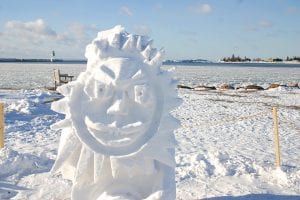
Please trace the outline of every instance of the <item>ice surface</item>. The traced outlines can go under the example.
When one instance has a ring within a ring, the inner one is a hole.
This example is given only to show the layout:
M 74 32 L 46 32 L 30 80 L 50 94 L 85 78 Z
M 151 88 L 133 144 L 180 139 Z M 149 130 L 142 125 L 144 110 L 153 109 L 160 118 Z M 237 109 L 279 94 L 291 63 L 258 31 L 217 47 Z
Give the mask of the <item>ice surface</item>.
M 222 64 L 204 64 L 200 66 L 176 66 L 174 73 L 175 76 L 181 79 L 180 83 L 184 85 L 195 86 L 199 85 L 214 86 L 218 86 L 222 84 L 229 84 L 235 86 L 242 86 L 246 85 L 255 84 L 262 86 L 266 88 L 272 83 L 278 83 L 284 85 L 291 82 L 299 82 L 300 72 L 300 65 L 296 65 L 299 67 L 291 67 L 288 65 L 265 65 L 260 64 L 258 65 L 253 63 L 249 66 L 245 66 L 241 64 L 228 65 Z
M 79 64 L 51 63 L 52 64 L 47 63 L 43 64 L 39 63 L 0 63 L 0 88 L 11 89 L 34 89 L 43 88 L 47 87 L 54 86 L 53 77 L 53 69 L 60 69 L 62 73 L 68 73 L 77 76 L 85 68 L 83 64 Z
M 213 86 L 217 86 L 225 83 L 237 86 L 252 84 L 260 85 L 266 88 L 271 83 L 277 83 L 286 84 L 292 82 L 299 82 L 300 72 L 300 67 L 292 67 L 287 64 L 274 64 L 270 66 L 270 64 L 265 66 L 261 63 L 258 67 L 254 64 L 250 67 L 244 66 L 241 64 L 230 65 L 220 64 L 202 64 L 198 66 L 190 66 L 186 65 L 182 66 L 163 66 L 164 69 L 174 68 L 174 75 L 180 79 L 180 84 L 192 86 L 202 85 Z M 57 68 L 61 70 L 61 72 L 70 74 L 75 76 L 75 78 L 86 69 L 86 64 L 82 64 L 74 63 L 70 64 L 62 63 L 43 64 L 37 63 L 0 63 L 0 88 L 25 89 L 32 89 L 49 87 L 54 86 L 53 77 L 53 69 Z

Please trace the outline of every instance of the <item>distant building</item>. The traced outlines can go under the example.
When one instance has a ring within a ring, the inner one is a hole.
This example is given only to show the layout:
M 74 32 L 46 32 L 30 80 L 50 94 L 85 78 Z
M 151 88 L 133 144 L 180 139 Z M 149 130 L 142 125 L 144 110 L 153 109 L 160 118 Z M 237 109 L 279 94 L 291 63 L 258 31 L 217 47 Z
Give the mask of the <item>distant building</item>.
M 54 61 L 55 57 L 55 51 L 53 49 L 52 54 L 50 60 L 52 63 Z

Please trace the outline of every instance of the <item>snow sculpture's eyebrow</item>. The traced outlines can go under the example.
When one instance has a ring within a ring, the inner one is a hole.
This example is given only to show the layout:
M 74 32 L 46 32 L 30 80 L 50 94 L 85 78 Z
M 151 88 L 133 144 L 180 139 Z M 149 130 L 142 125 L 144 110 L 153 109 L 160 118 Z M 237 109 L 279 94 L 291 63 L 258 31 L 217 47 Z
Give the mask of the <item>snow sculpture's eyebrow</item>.
M 102 67 L 101 65 L 101 70 L 106 74 L 112 79 L 115 79 L 115 74 L 112 70 L 107 67 L 108 66 L 103 65 Z
M 128 79 L 123 79 L 119 80 L 121 79 L 116 80 L 117 84 L 122 87 L 128 87 L 130 85 L 137 85 L 144 84 L 149 81 L 148 80 L 145 73 L 140 69 L 133 75 L 128 77 Z
M 144 77 L 145 75 L 141 72 L 143 71 L 139 70 L 130 78 L 134 80 L 134 79 L 138 79 Z
M 147 82 L 146 74 L 143 72 L 141 71 L 143 70 L 138 70 L 131 78 L 131 84 L 142 84 Z
M 142 70 L 138 70 L 132 77 L 131 75 L 131 81 L 135 83 L 136 82 L 146 82 L 147 78 L 146 79 L 146 75 L 143 71 L 142 73 Z

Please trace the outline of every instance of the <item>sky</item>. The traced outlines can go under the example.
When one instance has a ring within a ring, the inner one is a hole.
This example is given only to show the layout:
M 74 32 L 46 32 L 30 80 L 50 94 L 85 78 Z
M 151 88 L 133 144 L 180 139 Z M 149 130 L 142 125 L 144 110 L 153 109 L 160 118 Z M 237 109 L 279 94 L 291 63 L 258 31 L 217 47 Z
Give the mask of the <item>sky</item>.
M 294 0 L 160 0 L 114 0 L 108 1 L 98 0 L 0 0 L 0 58 L 50 58 L 53 49 L 56 53 L 56 57 L 64 59 L 84 59 L 85 47 L 96 37 L 97 32 L 112 28 L 116 25 L 123 25 L 127 32 L 151 36 L 154 41 L 153 46 L 159 49 L 164 47 L 166 54 L 164 59 L 195 59 L 199 58 L 215 61 L 233 54 L 237 56 L 255 58 L 267 58 L 300 56 L 300 0 Z

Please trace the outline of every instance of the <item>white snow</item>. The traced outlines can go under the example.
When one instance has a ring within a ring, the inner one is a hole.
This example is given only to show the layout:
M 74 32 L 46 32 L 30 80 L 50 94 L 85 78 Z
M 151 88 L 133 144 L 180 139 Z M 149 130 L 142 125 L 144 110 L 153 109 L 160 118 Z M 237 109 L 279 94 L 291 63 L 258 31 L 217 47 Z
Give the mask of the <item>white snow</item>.
M 299 152 L 300 148 L 300 140 L 299 136 L 300 130 L 300 95 L 299 89 L 294 91 L 273 91 L 251 92 L 223 92 L 183 91 L 184 104 L 173 113 L 183 121 L 182 126 L 177 132 L 177 140 L 179 141 L 176 158 L 177 168 L 177 199 L 188 199 L 207 198 L 215 196 L 243 196 L 247 194 L 252 194 L 252 199 L 258 199 L 262 196 L 256 194 L 271 194 L 272 199 L 276 199 L 277 195 L 299 195 L 300 170 L 299 166 L 300 162 Z M 275 170 L 275 147 L 273 137 L 273 131 L 272 106 L 279 106 L 279 125 L 282 166 L 282 170 Z
M 245 92 L 241 91 L 226 91 L 222 92 L 181 90 L 179 91 L 184 103 L 172 113 L 182 121 L 182 127 L 176 131 L 176 137 L 178 144 L 176 151 L 176 179 L 177 199 L 198 199 L 214 197 L 226 198 L 232 196 L 238 196 L 246 199 L 299 199 L 300 195 L 300 122 L 300 93 L 299 89 L 289 90 L 278 89 L 270 91 Z M 0 90 L 0 100 L 5 103 L 5 148 L 0 153 L 0 199 L 70 199 L 71 183 L 60 176 L 50 174 L 50 170 L 56 158 L 60 131 L 51 130 L 50 125 L 62 119 L 63 116 L 51 111 L 49 100 L 57 98 L 57 94 L 39 90 Z M 282 167 L 281 171 L 275 168 L 275 146 L 273 140 L 273 127 L 271 107 L 276 104 L 279 108 L 278 114 Z M 31 113 L 21 111 L 22 109 L 27 110 Z

